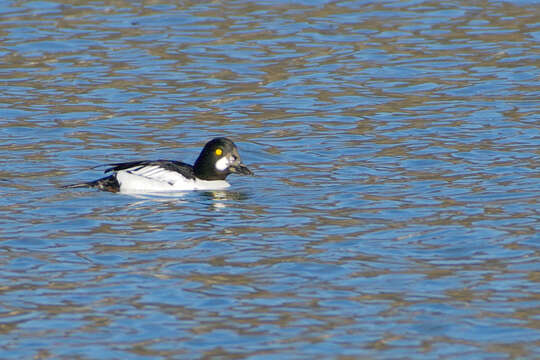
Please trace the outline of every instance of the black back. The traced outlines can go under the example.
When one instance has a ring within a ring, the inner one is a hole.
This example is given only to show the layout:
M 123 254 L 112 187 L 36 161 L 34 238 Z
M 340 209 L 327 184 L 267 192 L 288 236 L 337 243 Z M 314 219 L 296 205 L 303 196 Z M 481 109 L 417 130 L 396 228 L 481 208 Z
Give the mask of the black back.
M 163 169 L 180 173 L 182 175 L 188 179 L 195 179 L 195 175 L 194 171 L 193 166 L 179 161 L 167 160 L 151 160 L 147 161 L 136 161 L 120 163 L 112 163 L 107 165 L 111 166 L 104 171 L 105 173 L 113 171 L 118 171 L 133 168 L 136 170 L 145 166 L 158 166 Z

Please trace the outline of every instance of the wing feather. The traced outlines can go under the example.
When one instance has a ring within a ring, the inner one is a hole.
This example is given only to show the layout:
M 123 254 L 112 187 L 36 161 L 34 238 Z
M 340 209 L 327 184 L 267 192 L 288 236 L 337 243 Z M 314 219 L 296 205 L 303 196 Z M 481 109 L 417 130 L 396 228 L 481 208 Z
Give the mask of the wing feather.
M 111 167 L 105 169 L 105 173 L 113 171 L 116 172 L 123 170 L 142 176 L 153 178 L 154 177 L 168 177 L 166 173 L 174 173 L 182 175 L 185 179 L 196 179 L 192 166 L 188 164 L 179 161 L 165 160 L 156 160 L 152 161 L 136 161 L 121 163 L 116 163 L 106 164 Z

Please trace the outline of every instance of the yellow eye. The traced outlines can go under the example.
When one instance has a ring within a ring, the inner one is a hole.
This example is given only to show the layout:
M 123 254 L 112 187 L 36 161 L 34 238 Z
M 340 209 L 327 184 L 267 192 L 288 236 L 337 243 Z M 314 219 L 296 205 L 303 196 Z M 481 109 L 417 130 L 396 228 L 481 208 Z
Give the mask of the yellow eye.
M 219 148 L 215 150 L 215 154 L 219 156 L 221 156 L 223 152 L 221 148 Z

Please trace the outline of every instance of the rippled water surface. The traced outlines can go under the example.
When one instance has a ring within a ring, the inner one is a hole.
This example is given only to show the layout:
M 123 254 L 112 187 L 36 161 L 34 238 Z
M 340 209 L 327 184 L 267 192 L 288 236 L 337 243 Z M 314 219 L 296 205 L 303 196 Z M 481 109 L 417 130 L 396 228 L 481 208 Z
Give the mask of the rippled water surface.
M 371 358 L 400 359 L 531 359 L 540 357 L 539 195 L 540 189 L 540 5 L 533 1 L 178 1 L 19 1 L 0 3 L 0 150 L 2 161 L 0 168 L 0 359 L 162 359 L 169 358 L 270 359 Z M 61 185 L 99 178 L 102 163 L 161 158 L 193 162 L 204 143 L 217 135 L 234 139 L 246 164 L 257 174 L 253 177 L 230 176 L 231 189 L 217 192 L 193 192 L 168 198 L 136 197 L 84 189 L 61 189 Z

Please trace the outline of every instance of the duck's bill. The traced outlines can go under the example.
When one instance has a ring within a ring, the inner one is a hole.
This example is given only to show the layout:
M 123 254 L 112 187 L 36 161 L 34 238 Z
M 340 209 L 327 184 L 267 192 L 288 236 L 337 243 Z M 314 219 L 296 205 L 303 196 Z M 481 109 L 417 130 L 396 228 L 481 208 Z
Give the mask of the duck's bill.
M 241 164 L 237 165 L 234 165 L 230 167 L 230 171 L 234 173 L 245 175 L 253 175 L 253 172 L 246 167 L 245 165 Z

